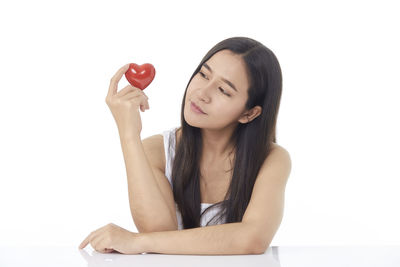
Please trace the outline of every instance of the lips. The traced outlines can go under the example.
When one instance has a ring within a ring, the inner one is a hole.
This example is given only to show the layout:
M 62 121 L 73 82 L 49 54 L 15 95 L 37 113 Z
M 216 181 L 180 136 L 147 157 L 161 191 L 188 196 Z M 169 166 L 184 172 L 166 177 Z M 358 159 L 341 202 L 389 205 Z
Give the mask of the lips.
M 193 102 L 191 100 L 191 103 L 195 108 L 199 110 L 203 113 L 206 114 L 202 109 Z

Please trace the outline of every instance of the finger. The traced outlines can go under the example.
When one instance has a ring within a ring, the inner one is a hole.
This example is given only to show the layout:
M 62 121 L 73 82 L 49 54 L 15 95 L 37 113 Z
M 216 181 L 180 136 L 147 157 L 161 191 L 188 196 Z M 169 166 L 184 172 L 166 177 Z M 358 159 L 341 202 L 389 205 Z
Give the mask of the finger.
M 85 247 L 105 228 L 103 227 L 100 228 L 90 233 L 82 242 L 79 247 L 79 248 L 83 248 Z
M 97 251 L 101 253 L 106 253 L 112 251 L 113 249 L 114 248 L 110 247 L 110 243 L 109 240 L 106 235 L 102 234 L 100 234 L 94 238 L 91 242 L 92 247 Z
M 127 96 L 125 95 L 133 93 L 137 94 L 140 94 L 141 92 L 141 90 L 140 89 L 135 87 L 131 85 L 128 85 L 125 87 L 117 93 L 117 96 L 120 97 Z
M 90 241 L 90 240 L 92 237 L 93 232 L 87 236 L 81 243 L 79 246 L 79 249 L 81 249 L 85 248 Z
M 129 68 L 130 63 L 129 65 L 129 63 L 120 68 L 114 75 L 111 79 L 108 94 L 109 96 L 114 95 L 117 93 L 118 82 L 119 82 L 121 78 L 126 72 Z
M 103 252 L 103 251 L 105 247 L 102 243 L 104 242 L 102 242 L 104 238 L 104 236 L 100 234 L 96 236 L 91 239 L 90 242 L 91 246 L 97 251 L 99 252 Z
M 114 251 L 114 249 L 106 247 L 106 249 L 105 247 L 102 251 L 102 253 L 110 253 Z
M 144 109 L 149 109 L 149 105 L 148 102 L 147 97 L 141 94 L 139 95 L 134 95 L 132 92 L 132 95 L 129 95 L 125 96 L 124 100 L 126 101 L 130 101 L 135 100 L 133 101 L 138 102 L 143 113 Z
M 113 249 L 109 248 L 105 248 L 105 253 L 110 253 L 116 251 Z
M 148 100 L 149 99 L 145 93 L 143 91 L 143 94 L 146 98 L 146 108 L 149 109 L 149 105 Z
M 138 98 L 138 96 L 141 100 L 143 96 L 144 97 L 142 93 L 136 90 L 134 91 L 128 92 L 127 94 L 121 97 L 120 98 L 120 99 L 125 101 L 130 100 L 134 98 Z
M 145 95 L 142 96 L 144 97 L 142 101 L 143 102 L 141 102 L 145 109 L 149 109 L 148 97 Z

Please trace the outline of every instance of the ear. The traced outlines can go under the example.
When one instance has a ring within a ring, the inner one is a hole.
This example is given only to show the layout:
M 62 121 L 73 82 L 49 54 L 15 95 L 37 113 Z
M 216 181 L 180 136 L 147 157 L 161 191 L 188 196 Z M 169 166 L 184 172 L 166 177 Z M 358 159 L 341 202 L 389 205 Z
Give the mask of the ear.
M 251 109 L 247 111 L 240 117 L 238 121 L 241 123 L 248 123 L 250 122 L 261 114 L 262 108 L 260 106 L 256 106 Z

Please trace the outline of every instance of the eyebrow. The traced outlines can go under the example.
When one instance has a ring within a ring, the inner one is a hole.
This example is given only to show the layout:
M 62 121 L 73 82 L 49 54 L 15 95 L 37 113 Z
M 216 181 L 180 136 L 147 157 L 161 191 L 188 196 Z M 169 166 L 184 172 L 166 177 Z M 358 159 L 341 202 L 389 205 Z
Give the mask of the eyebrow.
M 228 84 L 231 88 L 232 87 L 237 93 L 238 91 L 233 83 L 226 79 L 222 77 L 221 80 Z M 206 63 L 204 63 L 203 66 L 208 69 L 211 73 L 213 72 L 209 65 Z

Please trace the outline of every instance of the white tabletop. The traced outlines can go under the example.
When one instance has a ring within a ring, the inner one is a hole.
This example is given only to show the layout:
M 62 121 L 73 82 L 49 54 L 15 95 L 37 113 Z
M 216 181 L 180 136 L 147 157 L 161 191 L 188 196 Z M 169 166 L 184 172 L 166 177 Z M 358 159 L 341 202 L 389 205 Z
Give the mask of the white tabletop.
M 255 266 L 278 267 L 276 266 L 287 267 L 336 267 L 347 266 L 356 267 L 360 266 L 365 267 L 400 267 L 400 246 L 368 246 L 363 247 L 357 246 L 335 247 L 331 246 L 319 247 L 292 247 L 284 246 L 278 247 L 274 246 L 269 248 L 264 254 L 258 255 L 175 255 L 148 253 L 133 255 L 126 255 L 118 253 L 109 253 L 105 254 L 99 253 L 94 250 L 89 246 L 81 250 L 76 247 L 6 247 L 2 246 L 0 249 L 0 267 L 23 266 L 55 266 L 59 267 L 66 266 L 70 267 L 89 266 L 94 266 L 98 267 L 107 266 L 144 266 L 148 267 L 155 266 L 192 267 L 199 266 L 204 267 L 219 266 L 243 266 L 248 267 Z

